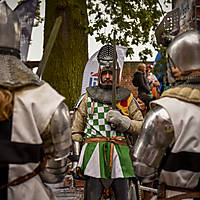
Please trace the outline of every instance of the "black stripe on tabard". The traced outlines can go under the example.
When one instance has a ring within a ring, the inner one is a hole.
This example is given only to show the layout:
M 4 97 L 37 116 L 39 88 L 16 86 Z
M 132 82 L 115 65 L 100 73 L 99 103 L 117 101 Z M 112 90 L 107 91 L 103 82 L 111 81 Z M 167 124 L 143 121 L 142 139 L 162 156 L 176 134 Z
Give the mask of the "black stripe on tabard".
M 42 160 L 43 156 L 44 156 L 42 144 L 30 144 L 14 142 L 6 141 L 0 141 L 0 163 L 9 164 L 22 164 L 29 163 L 31 162 L 36 163 Z
M 43 149 L 42 144 L 31 144 L 15 142 L 11 142 L 12 126 L 12 115 L 8 120 L 2 121 L 0 121 L 0 164 L 23 164 L 33 162 L 31 163 L 36 163 L 42 160 L 43 155 Z
M 8 120 L 0 121 L 0 141 L 6 140 L 9 141 L 11 140 L 12 121 L 12 115 Z M 3 185 L 8 183 L 9 166 L 10 165 L 6 164 L 3 165 L 0 160 L 0 185 Z M 7 200 L 8 198 L 7 188 L 3 188 L 5 189 L 0 190 L 0 200 Z M 5 149 L 1 149 L 0 151 L 5 154 L 7 154 Z
M 8 183 L 8 171 L 9 169 L 7 164 L 5 167 L 0 167 L 0 185 L 3 185 Z M 0 200 L 6 200 L 8 199 L 7 194 L 7 188 L 3 188 L 5 189 L 0 190 Z
M 170 153 L 163 164 L 163 168 L 164 170 L 174 172 L 180 170 L 187 170 L 195 172 L 200 172 L 200 153 L 188 152 L 181 152 L 177 153 Z
M 0 140 L 6 140 L 10 141 L 11 139 L 12 122 L 12 117 L 11 116 L 8 120 L 0 121 Z

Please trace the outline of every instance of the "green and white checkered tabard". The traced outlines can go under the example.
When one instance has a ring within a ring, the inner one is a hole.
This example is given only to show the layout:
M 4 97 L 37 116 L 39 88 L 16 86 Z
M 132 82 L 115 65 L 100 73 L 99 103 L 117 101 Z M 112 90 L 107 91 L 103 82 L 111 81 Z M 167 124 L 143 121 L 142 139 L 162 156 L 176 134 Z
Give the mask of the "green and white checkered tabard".
M 82 148 L 78 165 L 86 176 L 90 176 L 91 177 L 108 179 L 113 178 L 127 178 L 134 177 L 133 169 L 132 168 L 132 164 L 129 153 L 129 148 L 127 145 L 115 144 L 114 145 L 112 158 L 110 157 L 111 151 L 111 142 L 97 142 L 95 143 L 84 143 Z M 107 137 L 124 136 L 123 133 L 119 133 L 114 130 L 106 120 L 106 114 L 111 108 L 109 105 L 95 102 L 89 97 L 88 97 L 86 126 L 84 139 L 94 137 Z M 112 165 L 112 169 L 109 168 L 110 159 L 112 159 Z
M 106 104 L 100 103 L 98 102 L 93 102 L 93 101 L 89 96 L 88 98 L 87 109 L 87 113 L 88 113 L 86 122 L 87 124 L 86 128 L 84 132 L 86 136 L 86 138 L 99 136 L 104 137 L 108 137 L 121 136 L 124 134 L 120 133 L 117 133 L 108 123 L 106 119 L 106 116 L 107 112 L 112 108 Z M 94 111 L 92 115 L 93 104 L 94 103 Z

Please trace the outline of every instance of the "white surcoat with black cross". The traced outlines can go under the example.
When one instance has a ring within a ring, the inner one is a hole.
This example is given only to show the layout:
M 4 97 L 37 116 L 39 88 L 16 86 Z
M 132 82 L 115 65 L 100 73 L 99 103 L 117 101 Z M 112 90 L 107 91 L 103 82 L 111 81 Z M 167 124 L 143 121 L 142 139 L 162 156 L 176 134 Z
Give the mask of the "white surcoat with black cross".
M 26 87 L 15 92 L 13 106 L 14 104 L 13 114 L 11 118 L 5 122 L 0 122 L 1 137 L 0 154 L 1 163 L 9 163 L 0 165 L 0 185 L 5 184 L 5 182 L 10 182 L 19 177 L 21 177 L 32 172 L 38 165 L 40 159 L 41 161 L 42 140 L 40 135 L 45 129 L 49 123 L 51 118 L 59 104 L 64 100 L 64 96 L 59 95 L 49 84 L 45 83 L 43 85 Z M 0 190 L 0 199 L 19 200 L 44 200 L 55 199 L 55 197 L 49 189 L 42 181 L 39 175 L 35 176 L 26 182 L 16 186 L 11 186 L 3 190 Z M 13 146 L 13 148 L 8 148 Z

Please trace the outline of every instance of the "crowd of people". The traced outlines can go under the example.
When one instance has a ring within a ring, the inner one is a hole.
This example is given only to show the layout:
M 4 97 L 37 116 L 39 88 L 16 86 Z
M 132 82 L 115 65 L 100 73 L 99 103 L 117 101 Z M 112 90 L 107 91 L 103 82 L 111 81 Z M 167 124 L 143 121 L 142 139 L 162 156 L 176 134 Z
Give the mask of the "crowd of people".
M 157 78 L 154 74 L 153 71 L 153 67 L 151 64 L 139 63 L 137 67 L 136 72 L 134 72 L 132 82 L 138 92 L 138 100 L 143 102 L 146 105 L 144 114 L 150 110 L 150 108 L 149 106 L 151 101 L 154 100 L 158 99 L 160 97 L 161 93 L 160 88 L 159 90 L 160 83 Z
M 85 94 L 79 99 L 74 112 L 69 112 L 68 107 L 64 103 L 65 98 L 56 91 L 46 82 L 42 80 L 22 63 L 19 56 L 20 36 L 19 20 L 5 2 L 1 2 L 0 29 L 0 118 L 0 199 L 19 200 L 23 199 L 28 200 L 55 200 L 56 196 L 49 187 L 47 183 L 57 183 L 63 181 L 68 168 L 67 161 L 71 148 L 74 154 L 69 156 L 72 161 L 71 173 L 75 179 L 85 180 L 84 200 L 97 200 L 101 198 L 105 189 L 112 188 L 115 200 L 129 200 L 135 198 L 141 199 L 140 188 L 136 188 L 131 197 L 129 190 L 131 181 L 135 184 L 150 184 L 157 188 L 157 194 L 151 198 L 167 200 L 176 199 L 195 199 L 200 198 L 200 165 L 198 161 L 200 157 L 200 141 L 199 137 L 200 121 L 198 113 L 200 114 L 200 58 L 198 52 L 200 52 L 200 34 L 196 31 L 187 31 L 177 36 L 169 45 L 167 49 L 168 72 L 168 80 L 172 87 L 162 93 L 158 89 L 160 84 L 153 72 L 152 65 L 139 64 L 133 78 L 133 84 L 138 88 L 138 97 L 134 98 L 129 89 L 120 86 L 119 78 L 120 70 L 118 62 L 114 62 L 114 46 L 109 44 L 103 46 L 99 51 L 97 57 L 99 66 L 98 73 L 98 85 L 87 88 Z M 115 85 L 115 95 L 113 95 L 113 85 Z

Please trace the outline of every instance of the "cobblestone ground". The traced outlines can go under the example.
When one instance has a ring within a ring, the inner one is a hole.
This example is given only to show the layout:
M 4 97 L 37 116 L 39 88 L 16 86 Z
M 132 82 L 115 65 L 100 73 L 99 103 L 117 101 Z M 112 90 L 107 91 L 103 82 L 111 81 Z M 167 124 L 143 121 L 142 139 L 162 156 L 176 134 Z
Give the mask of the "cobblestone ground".
M 72 187 L 71 189 L 59 189 L 53 192 L 55 193 L 57 198 L 59 199 L 57 200 L 83 200 L 83 191 L 80 190 L 79 192 L 76 187 L 73 191 Z
M 84 188 L 84 183 L 79 181 L 79 182 L 73 180 L 71 176 L 67 176 L 63 182 L 62 183 L 54 184 L 48 184 L 48 186 L 52 189 L 58 200 L 83 200 Z
M 56 196 L 58 200 L 83 200 L 84 198 L 84 188 L 82 184 L 83 183 L 77 182 L 73 182 L 73 184 L 68 185 L 69 183 L 69 179 L 67 179 L 62 183 L 50 185 L 51 184 L 47 185 L 50 186 Z M 137 200 L 136 194 L 135 191 L 135 186 L 132 184 L 130 184 L 129 195 L 129 200 Z M 103 198 L 103 195 L 101 200 L 115 200 L 115 198 L 113 197 L 107 198 Z

